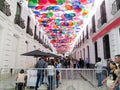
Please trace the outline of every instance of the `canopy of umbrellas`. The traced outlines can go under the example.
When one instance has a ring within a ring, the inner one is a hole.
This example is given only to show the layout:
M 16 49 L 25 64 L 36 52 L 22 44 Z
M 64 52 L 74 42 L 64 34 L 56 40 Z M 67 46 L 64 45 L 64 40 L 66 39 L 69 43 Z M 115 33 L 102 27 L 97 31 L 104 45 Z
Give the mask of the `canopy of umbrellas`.
M 94 0 L 28 0 L 28 4 L 29 8 L 31 8 L 37 19 L 39 23 L 39 25 L 44 27 L 44 30 L 48 36 L 48 37 L 50 40 L 50 41 L 59 53 L 60 52 L 67 52 L 71 47 L 73 43 L 73 42 L 81 29 L 83 28 L 84 18 L 86 18 L 90 10 L 94 3 Z

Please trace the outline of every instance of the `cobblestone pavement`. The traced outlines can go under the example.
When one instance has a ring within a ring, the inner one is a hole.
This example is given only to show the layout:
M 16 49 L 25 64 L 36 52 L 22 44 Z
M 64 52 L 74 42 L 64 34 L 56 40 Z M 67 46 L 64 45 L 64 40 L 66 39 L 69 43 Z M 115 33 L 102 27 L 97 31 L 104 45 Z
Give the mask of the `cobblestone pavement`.
M 54 89 L 55 90 L 88 90 L 90 87 L 90 90 L 97 90 L 95 88 L 82 78 L 77 79 L 79 80 L 71 80 L 73 79 L 63 80 L 62 79 L 61 84 L 59 84 L 59 87 Z M 15 85 L 15 78 L 13 77 L 10 78 L 2 81 L 0 81 L 0 90 L 16 90 L 14 89 Z M 26 90 L 34 90 L 34 88 L 26 88 Z M 42 90 L 44 89 L 39 89 Z

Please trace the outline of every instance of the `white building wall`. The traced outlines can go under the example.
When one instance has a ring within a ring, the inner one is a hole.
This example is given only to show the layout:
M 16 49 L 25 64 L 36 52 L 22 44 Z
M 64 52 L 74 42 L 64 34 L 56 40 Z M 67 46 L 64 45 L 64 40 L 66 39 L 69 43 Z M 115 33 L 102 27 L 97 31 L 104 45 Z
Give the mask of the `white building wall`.
M 97 6 L 97 10 L 96 8 L 97 11 L 95 13 L 95 19 L 96 29 L 96 33 L 91 33 L 91 31 L 90 31 L 92 28 L 91 21 L 92 21 L 91 19 L 88 23 L 89 37 L 91 37 L 87 40 L 86 40 L 84 44 L 82 42 L 82 46 L 81 46 L 78 48 L 74 50 L 74 53 L 81 50 L 82 52 L 82 58 L 83 56 L 83 48 L 86 48 L 87 45 L 91 46 L 90 47 L 90 62 L 91 64 L 95 64 L 96 63 L 95 58 L 94 42 L 92 40 L 93 37 L 99 33 L 112 22 L 118 18 L 120 17 L 120 10 L 115 13 L 114 12 L 114 16 L 111 12 L 112 12 L 112 5 L 115 0 L 105 0 L 106 7 L 107 23 L 106 23 L 100 27 L 99 28 L 97 27 L 98 23 L 98 19 L 101 17 L 100 10 L 100 5 L 102 4 L 103 0 L 100 0 L 100 1 Z M 107 34 L 109 35 L 110 49 L 110 53 L 112 60 L 114 60 L 114 56 L 117 54 L 120 54 L 120 32 L 119 28 L 120 30 L 120 25 L 117 25 L 119 26 L 113 28 L 113 29 L 106 33 L 104 35 L 100 37 L 96 40 L 97 44 L 98 53 L 98 57 L 101 57 L 103 65 L 106 66 L 106 60 L 104 58 L 103 41 L 103 37 Z M 88 55 L 86 51 L 86 55 L 84 56 L 87 56 Z M 94 13 L 91 14 L 94 15 Z M 103 15 L 102 17 L 104 17 Z M 78 58 L 77 56 L 76 58 Z
M 0 67 L 5 68 L 26 68 L 33 67 L 36 62 L 36 58 L 32 57 L 24 56 L 20 55 L 23 53 L 37 49 L 40 49 L 42 51 L 46 51 L 46 50 L 50 52 L 51 51 L 47 49 L 37 41 L 33 39 L 35 38 L 34 37 L 27 34 L 26 31 L 26 27 L 25 29 L 21 29 L 17 24 L 14 24 L 14 20 L 16 13 L 17 1 L 20 1 L 18 0 L 5 0 L 10 4 L 11 16 L 7 16 L 3 13 L 0 10 L 0 63 L 1 61 Z M 27 25 L 27 17 L 30 16 L 31 20 L 30 26 L 33 31 L 34 29 L 36 24 L 34 15 L 32 14 L 30 8 L 29 10 L 27 6 L 26 7 L 24 1 L 21 5 L 22 7 L 21 17 L 25 20 L 25 28 Z M 25 42 L 27 41 L 28 43 Z M 34 35 L 34 31 L 33 32 Z

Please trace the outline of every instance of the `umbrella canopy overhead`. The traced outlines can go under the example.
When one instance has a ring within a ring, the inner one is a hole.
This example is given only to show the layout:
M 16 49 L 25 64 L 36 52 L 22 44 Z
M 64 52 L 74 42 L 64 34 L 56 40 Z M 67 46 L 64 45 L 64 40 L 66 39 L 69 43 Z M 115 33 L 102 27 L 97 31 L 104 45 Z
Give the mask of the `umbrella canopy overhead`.
M 39 57 L 45 56 L 46 57 L 59 57 L 59 56 L 52 53 L 48 53 L 38 50 L 34 50 L 29 52 L 27 52 L 20 55 L 26 56 L 30 56 Z
M 38 50 L 34 50 L 29 52 L 27 52 L 20 55 L 27 56 L 33 56 L 37 57 L 44 56 L 48 56 L 48 54 L 42 51 Z
M 62 53 L 67 52 L 69 51 L 72 46 L 73 48 L 74 41 L 77 37 L 78 36 L 80 31 L 83 29 L 84 25 L 84 20 L 88 18 L 88 13 L 89 15 L 90 11 L 94 5 L 94 1 L 96 0 L 28 0 L 28 7 L 31 8 L 36 17 L 36 18 L 38 21 L 40 26 L 43 26 L 43 32 L 44 30 L 46 34 L 50 40 L 50 43 L 55 47 L 58 52 Z

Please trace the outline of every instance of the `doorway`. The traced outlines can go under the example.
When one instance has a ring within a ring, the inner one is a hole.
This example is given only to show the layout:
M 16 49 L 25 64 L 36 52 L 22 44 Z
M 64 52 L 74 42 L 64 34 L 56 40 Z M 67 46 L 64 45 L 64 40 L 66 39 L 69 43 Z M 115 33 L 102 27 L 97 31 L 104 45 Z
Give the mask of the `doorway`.
M 97 46 L 97 42 L 94 43 L 95 57 L 95 62 L 97 62 L 98 52 Z
M 109 35 L 108 34 L 104 36 L 103 39 L 103 47 L 104 55 L 104 59 L 106 59 L 110 58 L 110 46 L 109 39 Z

